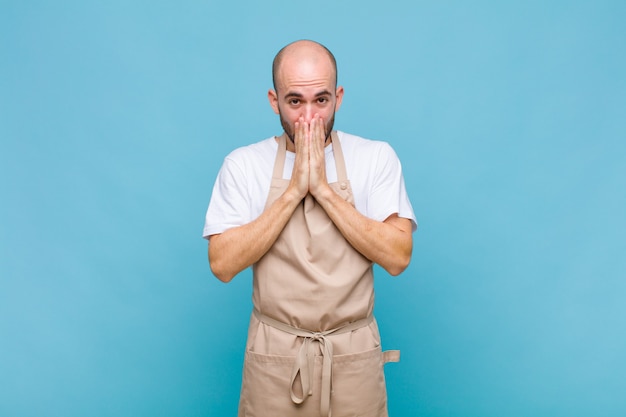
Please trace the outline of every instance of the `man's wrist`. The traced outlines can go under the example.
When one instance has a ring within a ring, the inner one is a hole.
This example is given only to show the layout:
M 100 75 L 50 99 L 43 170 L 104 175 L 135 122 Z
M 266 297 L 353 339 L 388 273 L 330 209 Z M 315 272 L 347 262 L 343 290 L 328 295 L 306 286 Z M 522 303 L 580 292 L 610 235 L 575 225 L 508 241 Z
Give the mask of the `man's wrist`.
M 330 199 L 336 194 L 327 182 L 317 187 L 314 191 L 310 192 L 321 205 L 324 202 L 330 201 Z
M 286 200 L 287 204 L 296 206 L 306 195 L 306 193 L 302 194 L 296 187 L 288 186 L 284 193 L 282 197 Z

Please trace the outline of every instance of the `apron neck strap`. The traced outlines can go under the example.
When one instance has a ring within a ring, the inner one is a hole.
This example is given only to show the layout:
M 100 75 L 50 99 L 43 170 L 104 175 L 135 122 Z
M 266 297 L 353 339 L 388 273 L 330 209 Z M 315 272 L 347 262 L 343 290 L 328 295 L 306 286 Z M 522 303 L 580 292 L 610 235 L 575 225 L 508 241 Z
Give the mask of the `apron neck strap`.
M 331 134 L 334 156 L 337 174 L 337 180 L 340 182 L 348 180 L 344 157 L 338 135 L 336 131 L 332 131 Z
M 273 173 L 272 177 L 276 179 L 283 179 L 283 172 L 284 164 L 286 156 L 286 144 L 287 136 L 284 132 L 278 139 L 278 149 L 273 169 Z

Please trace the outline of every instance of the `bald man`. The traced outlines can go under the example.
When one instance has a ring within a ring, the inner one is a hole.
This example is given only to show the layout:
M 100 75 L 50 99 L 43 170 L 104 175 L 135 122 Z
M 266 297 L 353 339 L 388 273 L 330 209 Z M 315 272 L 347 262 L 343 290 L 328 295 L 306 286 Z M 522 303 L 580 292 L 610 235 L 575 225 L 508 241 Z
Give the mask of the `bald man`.
M 337 84 L 336 60 L 327 48 L 313 41 L 298 41 L 285 46 L 275 57 L 272 71 L 274 88 L 268 91 L 269 104 L 279 117 L 284 133 L 236 150 L 227 156 L 217 178 L 207 213 L 203 236 L 209 240 L 209 262 L 215 276 L 226 283 L 247 267 L 253 267 L 253 313 L 250 320 L 238 416 L 331 416 L 384 416 L 388 415 L 383 363 L 399 360 L 399 351 L 382 352 L 377 324 L 373 316 L 374 297 L 372 265 L 376 262 L 392 275 L 398 275 L 409 265 L 412 249 L 412 234 L 418 226 L 405 189 L 400 162 L 388 144 L 333 130 L 335 113 L 341 105 L 345 89 Z

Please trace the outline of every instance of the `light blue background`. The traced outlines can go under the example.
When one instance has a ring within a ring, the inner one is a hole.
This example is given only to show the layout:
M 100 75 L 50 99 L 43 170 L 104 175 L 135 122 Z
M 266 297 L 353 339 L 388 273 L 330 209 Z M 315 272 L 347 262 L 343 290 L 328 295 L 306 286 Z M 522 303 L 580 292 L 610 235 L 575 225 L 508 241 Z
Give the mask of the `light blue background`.
M 626 1 L 425 2 L 331 1 L 309 2 L 137 1 L 69 2 L 0 0 L 0 417 L 233 416 L 236 412 L 246 328 L 251 306 L 249 271 L 225 286 L 211 275 L 201 231 L 213 181 L 225 155 L 234 148 L 281 132 L 266 99 L 272 57 L 285 43 L 302 38 L 318 39 L 337 54 L 340 82 L 347 91 L 335 125 L 341 130 L 390 142 L 403 160 L 406 183 L 421 227 L 415 236 L 413 263 L 401 277 L 391 278 L 377 268 L 377 314 L 386 347 L 402 349 L 402 363 L 386 366 L 391 415 L 440 417 L 563 416 L 625 416 L 626 410 Z

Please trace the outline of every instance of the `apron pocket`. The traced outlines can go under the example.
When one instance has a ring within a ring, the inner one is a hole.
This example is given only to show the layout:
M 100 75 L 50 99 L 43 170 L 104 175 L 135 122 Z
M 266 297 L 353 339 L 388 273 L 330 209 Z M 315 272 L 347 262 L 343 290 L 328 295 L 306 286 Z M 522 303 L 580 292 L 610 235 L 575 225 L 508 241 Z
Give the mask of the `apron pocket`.
M 319 392 L 316 400 L 314 395 L 310 397 L 301 405 L 297 405 L 292 402 L 290 394 L 290 379 L 295 360 L 295 356 L 270 355 L 247 351 L 245 355 L 244 368 L 239 408 L 239 417 L 265 417 L 314 416 L 319 407 Z
M 335 355 L 333 362 L 333 373 L 331 407 L 333 417 L 351 416 L 368 417 L 387 417 L 387 399 L 383 367 L 384 363 L 383 353 L 379 347 L 355 354 Z

